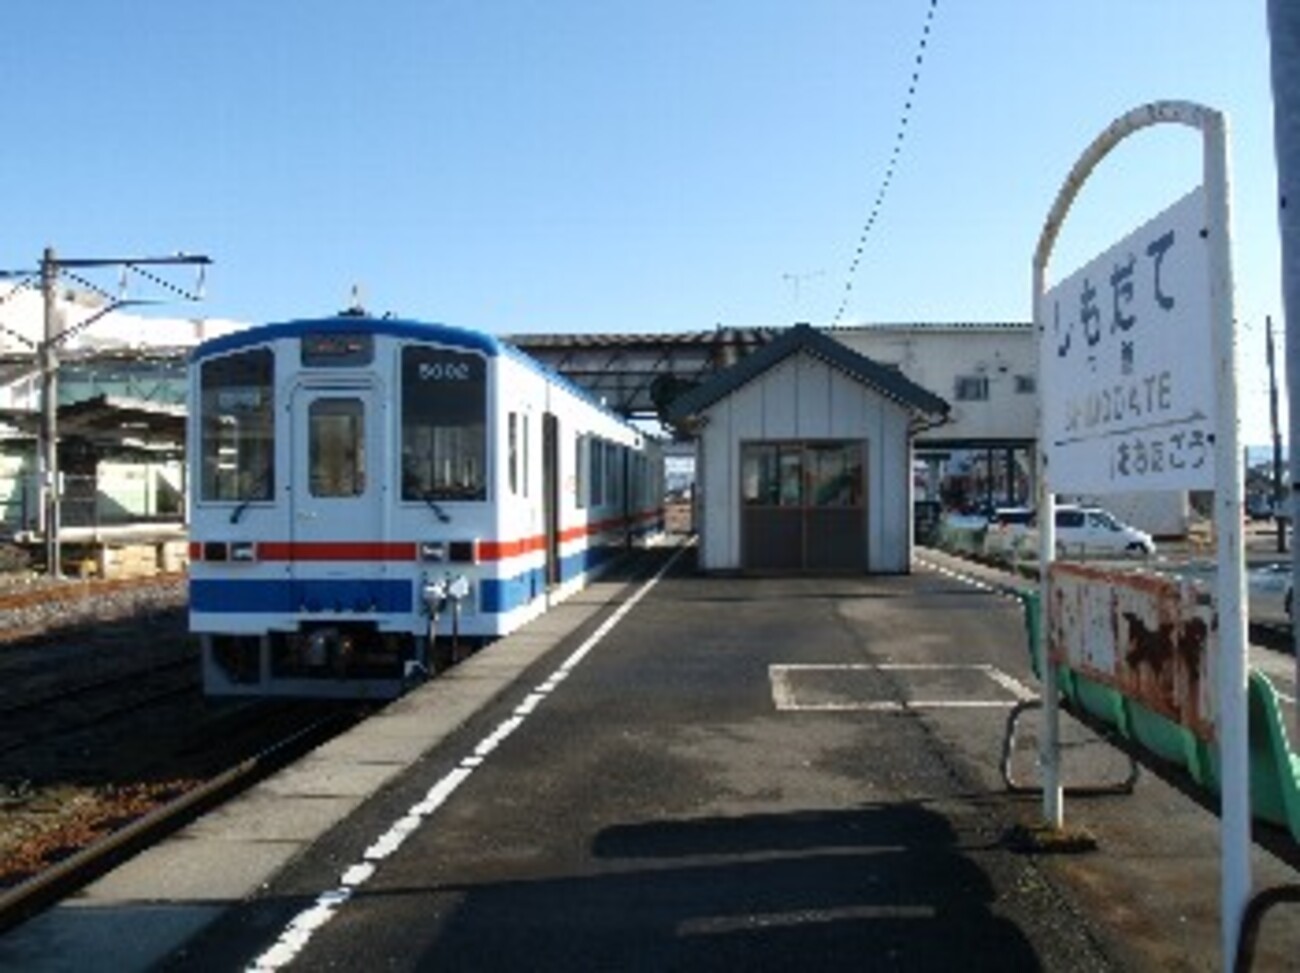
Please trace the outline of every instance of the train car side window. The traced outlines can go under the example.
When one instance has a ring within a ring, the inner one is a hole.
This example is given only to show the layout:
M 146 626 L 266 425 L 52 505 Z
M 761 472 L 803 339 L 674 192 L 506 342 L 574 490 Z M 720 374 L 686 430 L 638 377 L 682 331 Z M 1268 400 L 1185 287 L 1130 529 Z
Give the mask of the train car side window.
M 508 417 L 508 443 L 507 454 L 509 489 L 513 495 L 528 496 L 529 470 L 529 425 L 527 413 L 509 412 Z
M 622 447 L 614 443 L 608 443 L 607 448 L 606 470 L 607 482 L 605 494 L 606 502 L 611 505 L 618 506 L 622 504 Z
M 601 506 L 604 502 L 604 488 L 605 480 L 604 467 L 605 453 L 603 441 L 594 438 L 589 441 L 590 458 L 591 462 L 589 485 L 591 507 Z
M 509 487 L 511 494 L 518 494 L 518 467 L 519 463 L 518 448 L 518 414 L 511 411 L 508 415 L 508 467 Z
M 401 421 L 402 425 L 402 496 L 404 500 L 486 500 L 486 482 L 487 428 L 486 362 L 481 356 L 443 349 L 412 345 L 402 349 Z
M 521 493 L 525 498 L 529 492 L 528 486 L 530 474 L 529 463 L 529 427 L 528 416 L 525 412 L 522 416 L 522 445 L 521 464 L 522 470 Z
M 586 485 L 588 481 L 587 458 L 587 437 L 580 434 L 574 438 L 574 489 L 575 507 L 582 510 L 587 504 Z
M 201 459 L 200 495 L 203 500 L 241 502 L 270 500 L 274 489 L 274 428 L 273 353 L 266 347 L 205 361 L 201 366 L 200 389 L 200 438 L 199 451 Z
M 365 414 L 363 401 L 353 398 L 318 398 L 311 403 L 309 414 L 309 475 L 311 496 L 334 498 L 361 496 L 365 491 Z

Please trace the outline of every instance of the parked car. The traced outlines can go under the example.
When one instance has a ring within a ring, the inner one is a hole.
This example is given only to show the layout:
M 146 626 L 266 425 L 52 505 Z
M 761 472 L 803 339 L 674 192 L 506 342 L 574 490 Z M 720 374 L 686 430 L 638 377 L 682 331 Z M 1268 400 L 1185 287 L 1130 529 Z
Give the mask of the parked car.
M 1032 527 L 1036 522 L 1036 515 L 1034 509 L 1027 507 L 1005 507 L 995 509 L 989 519 L 990 527 Z
M 1004 507 L 995 509 L 989 517 L 984 542 L 984 555 L 1000 558 L 1019 557 L 1029 555 L 1036 551 L 1036 515 L 1034 509 L 1027 507 Z
M 1083 556 L 1150 555 L 1155 553 L 1156 545 L 1150 534 L 1121 521 L 1101 507 L 1063 504 L 1057 506 L 1055 514 L 1057 552 L 1059 556 Z M 1037 512 L 1029 508 L 998 508 L 990 518 L 985 547 L 988 554 L 1003 555 L 1012 552 L 1027 554 L 1037 550 Z
M 1279 562 L 1253 568 L 1247 572 L 1248 612 L 1250 622 L 1258 624 L 1291 624 L 1293 616 L 1292 564 Z
M 1271 520 L 1274 515 L 1274 505 L 1271 497 L 1261 494 L 1252 494 L 1247 497 L 1245 505 L 1247 517 L 1252 520 Z
M 1094 554 L 1111 555 L 1117 554 L 1150 555 L 1155 553 L 1156 546 L 1150 534 L 1121 521 L 1101 507 L 1062 505 L 1056 508 L 1056 541 L 1058 553 L 1090 555 Z

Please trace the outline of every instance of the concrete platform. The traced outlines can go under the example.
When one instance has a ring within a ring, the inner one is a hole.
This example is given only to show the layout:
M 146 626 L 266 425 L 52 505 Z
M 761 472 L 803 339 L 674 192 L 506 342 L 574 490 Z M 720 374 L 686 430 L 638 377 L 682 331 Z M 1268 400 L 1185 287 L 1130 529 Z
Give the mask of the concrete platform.
M 996 768 L 1008 708 L 1037 689 L 1028 668 L 1019 607 L 995 592 L 999 574 L 926 551 L 911 576 L 749 579 L 698 577 L 684 557 L 654 590 L 618 583 L 600 584 L 427 686 L 0 940 L 0 968 L 29 970 L 301 968 L 606 969 L 1219 969 L 1217 817 L 1149 774 L 1129 797 L 1066 801 L 1067 822 L 1096 836 L 1096 852 L 1056 856 L 1024 853 L 1008 837 L 1040 816 L 1038 799 L 1006 794 Z M 1300 929 L 1282 912 L 1263 930 L 1257 969 L 1286 969 L 1300 953 Z M 1070 773 L 1087 777 L 1123 768 L 1116 752 L 1071 728 Z M 1296 880 L 1291 870 L 1259 849 L 1252 864 L 1259 887 Z

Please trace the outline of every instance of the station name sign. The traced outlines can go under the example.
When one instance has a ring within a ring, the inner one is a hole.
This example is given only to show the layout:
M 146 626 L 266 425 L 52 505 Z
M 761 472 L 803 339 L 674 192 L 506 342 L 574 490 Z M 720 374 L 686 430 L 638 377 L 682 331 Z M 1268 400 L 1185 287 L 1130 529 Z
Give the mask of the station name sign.
M 1204 189 L 1196 189 L 1045 294 L 1039 358 L 1043 438 L 1054 490 L 1081 493 L 1214 488 L 1215 395 L 1207 246 L 1204 234 L 1206 205 Z

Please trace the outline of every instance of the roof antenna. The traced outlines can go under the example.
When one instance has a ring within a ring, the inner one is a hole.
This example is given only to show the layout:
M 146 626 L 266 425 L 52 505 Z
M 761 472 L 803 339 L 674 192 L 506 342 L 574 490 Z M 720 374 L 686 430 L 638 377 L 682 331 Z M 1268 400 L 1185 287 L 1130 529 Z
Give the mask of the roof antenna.
M 350 304 L 348 308 L 341 312 L 340 316 L 349 317 L 365 317 L 366 313 L 361 298 L 361 289 L 360 285 L 354 283 L 351 289 L 351 295 Z

